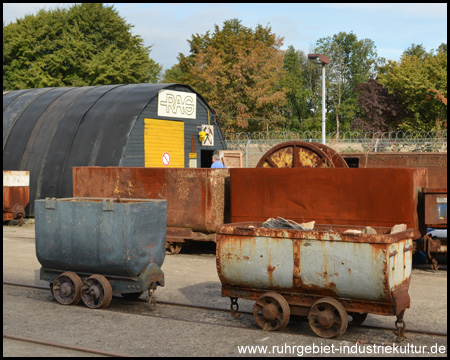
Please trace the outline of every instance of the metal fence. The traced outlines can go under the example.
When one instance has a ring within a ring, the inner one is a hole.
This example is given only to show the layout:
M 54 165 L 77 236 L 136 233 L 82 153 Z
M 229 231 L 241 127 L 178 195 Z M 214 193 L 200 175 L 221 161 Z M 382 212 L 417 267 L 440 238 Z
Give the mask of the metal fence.
M 405 131 L 387 132 L 383 133 L 379 132 L 340 132 L 338 137 L 333 133 L 328 133 L 326 137 L 326 144 L 340 153 L 361 152 L 367 153 L 372 152 L 447 152 L 447 130 L 437 132 L 433 131 L 428 132 L 422 131 Z M 264 153 L 274 146 L 283 142 L 296 140 L 307 142 L 316 142 L 320 143 L 322 136 L 320 131 L 315 131 L 297 132 L 288 131 L 284 132 L 276 132 L 232 133 L 225 136 L 226 143 L 229 150 L 243 150 L 245 167 L 251 167 L 256 164 Z

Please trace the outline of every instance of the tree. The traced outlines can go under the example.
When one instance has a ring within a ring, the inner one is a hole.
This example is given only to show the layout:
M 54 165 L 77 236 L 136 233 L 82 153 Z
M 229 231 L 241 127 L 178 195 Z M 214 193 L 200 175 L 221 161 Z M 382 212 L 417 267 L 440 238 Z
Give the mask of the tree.
M 287 120 L 291 120 L 289 128 L 293 130 L 304 130 L 304 121 L 312 115 L 311 97 L 313 92 L 309 82 L 308 83 L 309 75 L 310 65 L 305 54 L 299 50 L 296 51 L 293 46 L 289 46 L 285 54 L 284 55 L 283 66 L 286 71 L 286 74 L 281 82 L 285 90 L 287 103 L 284 109 L 283 114 Z M 313 69 L 317 70 L 315 66 Z
M 181 82 L 189 84 L 202 94 L 218 115 L 218 119 L 223 129 L 248 130 L 265 130 L 272 126 L 274 121 L 281 118 L 280 108 L 286 104 L 286 97 L 282 89 L 281 80 L 285 72 L 283 68 L 283 55 L 280 50 L 283 40 L 271 32 L 271 28 L 259 25 L 253 30 L 242 25 L 240 20 L 232 19 L 224 22 L 222 29 L 215 25 L 213 34 L 208 31 L 203 35 L 196 34 L 188 41 L 190 45 L 190 55 L 178 54 L 179 63 L 166 72 L 165 82 Z M 263 119 L 258 123 L 249 123 L 249 119 Z
M 390 94 L 399 94 L 403 105 L 407 111 L 407 115 L 399 127 L 404 130 L 423 130 L 427 131 L 435 129 L 439 129 L 446 123 L 447 115 L 447 108 L 446 104 L 447 92 L 447 54 L 442 44 L 436 55 L 433 50 L 426 54 L 419 56 L 415 54 L 409 56 L 407 51 L 402 56 L 399 62 L 391 61 L 381 69 L 378 81 L 388 90 Z
M 354 90 L 358 95 L 357 104 L 362 110 L 355 119 L 352 124 L 352 128 L 365 131 L 380 132 L 395 131 L 405 116 L 403 107 L 400 98 L 398 94 L 390 94 L 386 88 L 371 77 L 367 82 L 358 84 Z
M 3 27 L 3 90 L 54 86 L 78 86 L 157 81 L 162 67 L 149 57 L 151 47 L 144 47 L 142 37 L 131 35 L 131 27 L 113 8 L 99 3 L 84 3 L 79 5 L 75 5 L 69 9 L 41 10 L 35 15 L 28 15 L 16 22 Z
M 406 50 L 405 50 L 403 54 L 407 56 L 416 56 L 420 59 L 422 60 L 427 56 L 429 55 L 426 51 L 422 44 L 416 45 L 414 43 Z
M 335 127 L 338 138 L 341 124 L 342 122 L 347 130 L 355 117 L 356 107 L 356 95 L 353 91 L 358 84 L 366 81 L 375 74 L 378 63 L 383 59 L 378 59 L 374 42 L 369 39 L 358 40 L 357 36 L 353 33 L 341 32 L 330 37 L 322 38 L 317 41 L 315 52 L 324 54 L 330 58 L 330 63 L 327 67 L 326 71 L 327 75 L 326 81 L 327 95 L 330 112 L 335 117 Z

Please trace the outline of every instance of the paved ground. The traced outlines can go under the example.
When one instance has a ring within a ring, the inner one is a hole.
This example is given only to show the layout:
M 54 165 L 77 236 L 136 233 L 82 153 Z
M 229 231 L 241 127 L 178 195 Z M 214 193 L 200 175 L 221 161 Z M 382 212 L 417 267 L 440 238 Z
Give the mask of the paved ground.
M 3 356 L 47 356 L 54 357 L 87 355 L 78 351 L 60 349 L 8 339 L 4 335 L 12 335 L 137 356 L 244 356 L 239 351 L 238 346 L 269 346 L 257 349 L 256 354 L 264 356 L 264 350 L 280 355 L 295 356 L 342 356 L 343 346 L 347 346 L 345 356 L 361 356 L 356 350 L 365 351 L 365 356 L 446 356 L 447 338 L 412 334 L 409 339 L 403 342 L 401 349 L 409 354 L 401 354 L 398 345 L 393 344 L 394 336 L 392 332 L 360 327 L 349 328 L 339 339 L 322 339 L 313 334 L 307 322 L 301 319 L 292 319 L 284 332 L 266 332 L 257 327 L 252 316 L 244 314 L 237 320 L 232 318 L 228 312 L 221 313 L 203 310 L 188 309 L 159 304 L 151 316 L 141 316 L 150 314 L 146 302 L 126 302 L 120 298 L 114 298 L 107 310 L 90 310 L 80 303 L 76 306 L 60 306 L 47 291 L 3 285 Z M 166 286 L 155 291 L 157 300 L 217 307 L 229 309 L 229 299 L 220 297 L 221 286 L 217 275 L 214 252 L 203 248 L 196 252 L 167 256 L 162 267 L 166 280 Z M 414 269 L 410 288 L 411 308 L 407 310 L 404 318 L 408 329 L 441 332 L 447 332 L 447 271 L 434 272 Z M 3 226 L 3 281 L 48 286 L 46 282 L 39 280 L 40 263 L 36 260 L 34 241 L 25 237 L 34 235 L 34 224 L 26 224 L 22 227 L 12 226 Z M 364 325 L 393 327 L 396 318 L 369 315 Z M 250 301 L 239 300 L 240 310 L 251 312 L 254 303 Z M 445 354 L 427 353 L 433 350 L 445 350 Z M 381 348 L 388 352 L 391 345 L 391 354 L 381 353 Z M 421 351 L 418 355 L 411 351 Z M 220 325 L 233 325 L 226 327 Z

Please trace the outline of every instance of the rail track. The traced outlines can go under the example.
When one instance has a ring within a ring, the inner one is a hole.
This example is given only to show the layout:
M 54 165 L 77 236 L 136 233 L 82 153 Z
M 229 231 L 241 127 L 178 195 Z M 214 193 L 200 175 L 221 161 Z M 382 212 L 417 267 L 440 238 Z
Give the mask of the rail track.
M 190 319 L 182 319 L 158 314 L 154 314 L 151 312 L 141 313 L 137 313 L 124 310 L 112 309 L 107 308 L 103 311 L 111 311 L 129 314 L 130 313 L 142 316 L 154 317 L 187 322 L 202 324 L 214 325 L 223 327 L 238 328 L 242 328 L 242 326 L 229 324 L 220 324 Z M 198 305 L 187 304 L 158 300 L 156 304 L 161 305 L 191 309 L 195 309 L 209 311 L 230 313 L 231 309 Z M 406 333 L 427 336 L 436 336 L 438 337 L 447 338 L 447 332 L 430 331 L 426 331 L 418 329 L 414 329 L 408 328 Z M 36 285 L 23 284 L 3 281 L 3 285 L 28 288 L 46 291 L 50 291 L 48 287 Z M 391 332 L 393 329 L 392 327 L 376 326 L 360 324 L 359 328 Z M 126 299 L 127 303 L 138 302 L 148 302 L 142 298 L 137 299 Z M 239 311 L 238 314 L 247 315 L 253 317 L 253 313 L 248 311 Z M 254 328 L 247 328 L 250 330 L 261 330 L 260 328 L 255 326 Z M 280 332 L 292 333 L 282 329 Z M 306 333 L 301 335 L 308 336 Z M 380 345 L 382 344 L 375 343 L 374 344 Z M 312 337 L 316 338 L 316 336 L 312 336 Z
M 41 340 L 32 338 L 3 334 L 3 338 L 6 339 L 13 340 L 30 343 L 62 349 L 70 350 L 80 352 L 91 354 L 101 355 L 109 357 L 132 357 L 132 355 L 129 355 L 99 350 L 80 346 L 70 345 L 54 342 Z

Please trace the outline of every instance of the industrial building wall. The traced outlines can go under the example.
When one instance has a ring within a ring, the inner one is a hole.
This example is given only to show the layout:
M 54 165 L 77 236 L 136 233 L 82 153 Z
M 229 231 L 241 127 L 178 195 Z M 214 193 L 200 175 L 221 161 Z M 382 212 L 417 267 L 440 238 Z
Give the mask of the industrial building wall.
M 145 119 L 157 119 L 171 121 L 184 122 L 184 167 L 189 167 L 189 154 L 191 151 L 191 138 L 194 134 L 195 146 L 195 152 L 197 153 L 198 167 L 201 167 L 201 149 L 210 151 L 219 150 L 225 150 L 226 146 L 220 129 L 210 109 L 210 124 L 214 126 L 214 146 L 204 146 L 200 143 L 198 134 L 200 130 L 199 126 L 208 124 L 208 107 L 201 98 L 197 97 L 197 106 L 196 119 L 186 119 L 158 116 L 158 99 L 156 96 L 144 109 L 139 116 L 133 128 L 130 133 L 129 139 L 119 166 L 145 166 L 145 140 L 144 136 L 145 126 Z M 185 87 L 175 87 L 170 90 L 187 92 Z M 160 136 L 165 136 L 165 134 L 160 134 Z

